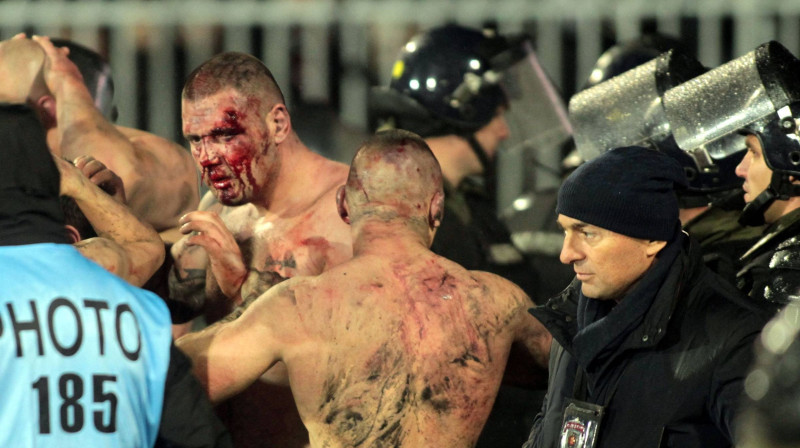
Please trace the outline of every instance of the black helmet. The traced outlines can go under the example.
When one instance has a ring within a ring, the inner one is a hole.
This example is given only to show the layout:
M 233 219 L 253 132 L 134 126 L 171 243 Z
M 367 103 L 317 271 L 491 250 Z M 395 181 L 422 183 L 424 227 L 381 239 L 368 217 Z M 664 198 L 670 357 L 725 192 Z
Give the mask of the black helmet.
M 394 121 L 394 126 L 412 131 L 424 137 L 451 134 L 470 134 L 489 123 L 496 113 L 498 107 L 506 103 L 506 97 L 499 84 L 500 72 L 516 61 L 508 40 L 489 30 L 483 32 L 452 24 L 432 29 L 411 39 L 403 48 L 393 68 L 390 86 L 374 88 L 370 100 L 370 112 L 377 122 Z
M 118 112 L 113 102 L 114 90 L 114 85 L 110 66 L 103 56 L 88 48 L 67 39 L 57 38 L 51 38 L 52 43 L 57 47 L 65 47 L 69 49 L 69 59 L 77 66 L 83 77 L 84 82 L 93 98 L 95 105 L 108 120 L 114 122 L 117 118 Z
M 584 87 L 589 88 L 613 77 L 628 71 L 649 61 L 670 50 L 676 50 L 684 54 L 688 54 L 683 43 L 677 39 L 663 34 L 653 33 L 644 35 L 634 40 L 619 43 L 606 50 L 598 59 Z

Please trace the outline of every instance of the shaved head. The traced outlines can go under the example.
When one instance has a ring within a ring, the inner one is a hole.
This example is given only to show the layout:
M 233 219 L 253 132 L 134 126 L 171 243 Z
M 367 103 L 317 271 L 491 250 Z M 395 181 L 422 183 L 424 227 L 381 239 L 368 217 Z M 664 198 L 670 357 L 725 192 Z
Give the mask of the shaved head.
M 50 93 L 44 81 L 42 69 L 46 55 L 38 43 L 28 39 L 14 39 L 0 42 L 0 93 L 0 102 L 17 103 L 34 103 L 41 97 Z
M 431 200 L 443 198 L 442 175 L 439 164 L 425 141 L 416 134 L 403 130 L 394 129 L 377 133 L 363 144 L 353 159 L 346 187 L 346 197 L 352 221 L 362 216 L 373 216 L 384 220 L 407 219 L 413 224 L 422 226 L 419 230 L 428 230 L 430 223 Z M 436 210 L 433 215 L 440 215 L 440 211 Z
M 213 57 L 201 65 L 189 75 L 183 89 L 182 99 L 188 101 L 193 101 L 207 97 L 228 88 L 233 88 L 245 96 L 266 97 L 269 101 L 265 104 L 268 108 L 278 103 L 285 104 L 284 97 L 271 72 L 260 60 L 248 54 L 236 52 L 226 52 Z

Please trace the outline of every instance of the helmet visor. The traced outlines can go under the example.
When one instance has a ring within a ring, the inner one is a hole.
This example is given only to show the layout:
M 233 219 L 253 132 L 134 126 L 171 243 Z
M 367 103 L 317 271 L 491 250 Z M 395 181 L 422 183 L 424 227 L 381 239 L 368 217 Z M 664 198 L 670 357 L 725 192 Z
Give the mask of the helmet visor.
M 559 93 L 542 67 L 533 51 L 529 41 L 524 40 L 510 50 L 517 52 L 514 62 L 503 69 L 499 84 L 505 94 L 508 108 L 504 116 L 509 128 L 509 137 L 504 143 L 504 153 L 500 156 L 505 159 L 507 166 L 526 167 L 522 173 L 524 189 L 544 189 L 550 187 L 557 187 L 560 183 L 559 166 L 563 157 L 562 149 L 571 136 L 572 128 L 568 119 L 565 104 Z
M 662 139 L 669 135 L 670 127 L 661 105 L 661 97 L 657 79 L 658 57 L 637 67 L 574 95 L 569 104 L 569 116 L 574 128 L 575 146 L 584 160 L 590 160 L 613 148 L 634 145 L 649 146 L 649 141 Z
M 751 52 L 666 92 L 664 96 L 664 108 L 672 127 L 672 132 L 679 147 L 691 155 L 701 168 L 744 149 L 743 137 L 737 131 L 764 117 L 775 113 L 775 109 L 759 74 L 756 62 L 755 52 Z

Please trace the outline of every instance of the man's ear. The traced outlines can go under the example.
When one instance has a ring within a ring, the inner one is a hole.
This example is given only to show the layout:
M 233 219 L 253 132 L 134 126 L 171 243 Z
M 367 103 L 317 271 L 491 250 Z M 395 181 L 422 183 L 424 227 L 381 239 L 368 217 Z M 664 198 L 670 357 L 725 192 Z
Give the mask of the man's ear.
M 291 132 L 291 119 L 288 110 L 284 104 L 278 103 L 272 107 L 268 115 L 267 119 L 271 124 L 273 128 L 273 138 L 275 143 L 278 144 L 287 139 Z
M 76 227 L 73 226 L 68 224 L 65 224 L 65 228 L 67 233 L 67 235 L 71 242 L 71 244 L 75 244 L 81 241 L 81 236 L 79 232 Z
M 428 214 L 428 222 L 431 229 L 435 229 L 439 227 L 443 218 L 444 212 L 444 197 L 443 193 L 437 191 L 432 198 L 430 204 Z
M 646 253 L 649 258 L 657 254 L 666 246 L 667 242 L 666 241 L 652 240 L 647 241 Z
M 51 129 L 57 127 L 56 112 L 56 105 L 55 98 L 50 95 L 44 95 L 35 100 L 35 109 L 38 111 L 40 119 L 45 130 Z
M 350 224 L 349 210 L 347 209 L 346 198 L 345 185 L 341 185 L 338 189 L 336 195 L 336 200 L 338 213 L 341 218 L 345 223 Z

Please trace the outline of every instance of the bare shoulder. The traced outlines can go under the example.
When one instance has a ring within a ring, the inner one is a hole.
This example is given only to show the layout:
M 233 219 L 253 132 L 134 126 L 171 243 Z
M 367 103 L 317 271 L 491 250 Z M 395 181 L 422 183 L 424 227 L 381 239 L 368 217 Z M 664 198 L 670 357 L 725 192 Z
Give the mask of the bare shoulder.
M 527 296 L 522 289 L 514 283 L 496 274 L 483 271 L 468 271 L 473 278 L 480 283 L 492 289 L 493 292 L 518 296 Z
M 117 130 L 120 132 L 134 144 L 151 152 L 161 155 L 175 155 L 181 159 L 186 159 L 191 160 L 191 156 L 186 148 L 170 140 L 152 133 L 133 128 L 116 125 Z

